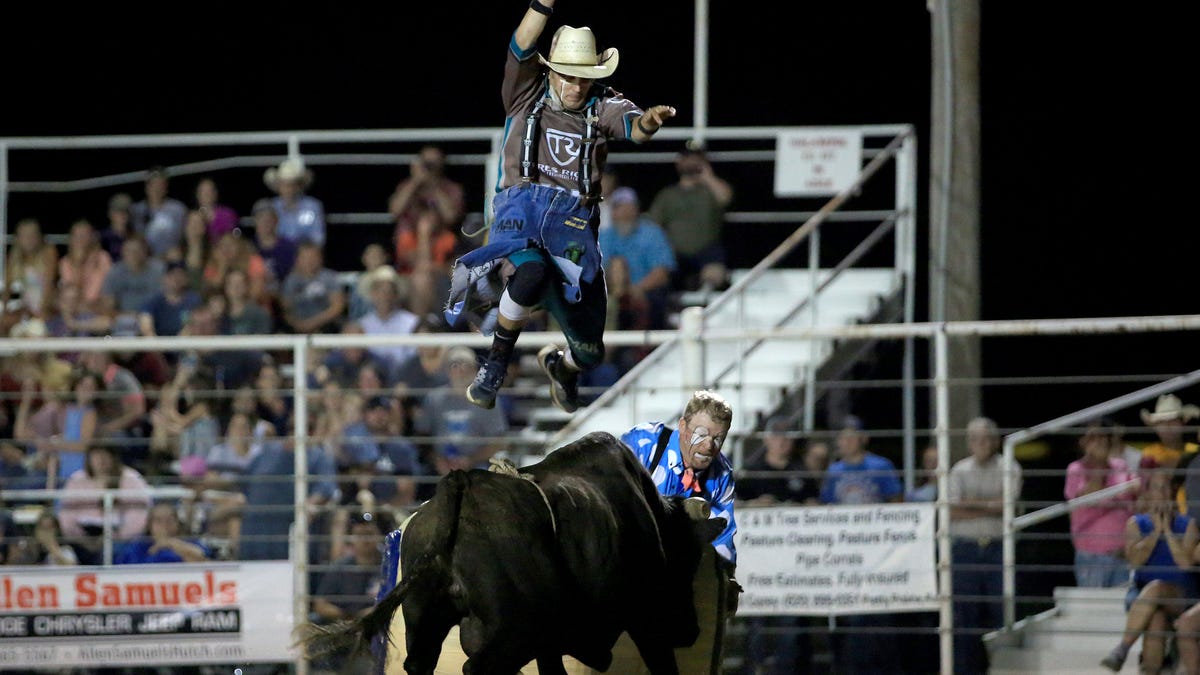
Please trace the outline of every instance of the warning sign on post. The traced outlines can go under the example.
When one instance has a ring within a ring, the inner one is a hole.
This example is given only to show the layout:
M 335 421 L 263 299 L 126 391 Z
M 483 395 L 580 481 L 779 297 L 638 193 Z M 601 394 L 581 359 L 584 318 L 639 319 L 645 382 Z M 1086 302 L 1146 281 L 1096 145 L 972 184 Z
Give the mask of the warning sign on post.
M 746 508 L 738 515 L 739 529 L 736 539 L 738 555 L 737 578 L 744 588 L 739 605 L 738 615 L 808 615 L 817 616 L 936 610 L 938 606 L 935 557 L 935 507 L 931 504 L 882 504 L 861 506 Z
M 862 136 L 860 132 L 841 129 L 809 129 L 801 131 L 788 131 L 777 135 L 775 185 L 776 197 L 802 197 L 833 196 L 850 187 L 859 176 L 861 169 Z

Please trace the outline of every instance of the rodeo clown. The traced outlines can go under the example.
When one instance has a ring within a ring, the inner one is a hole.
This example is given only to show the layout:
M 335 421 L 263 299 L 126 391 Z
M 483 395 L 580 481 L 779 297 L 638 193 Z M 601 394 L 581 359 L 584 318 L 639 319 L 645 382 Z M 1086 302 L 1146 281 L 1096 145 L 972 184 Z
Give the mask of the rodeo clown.
M 487 243 L 457 260 L 444 316 L 452 327 L 464 318 L 494 341 L 465 396 L 483 409 L 493 407 L 519 335 L 534 309 L 543 306 L 560 325 L 568 346 L 546 345 L 538 354 L 538 362 L 550 379 L 552 400 L 565 412 L 574 412 L 579 405 L 578 382 L 580 371 L 598 366 L 603 360 L 607 297 L 598 244 L 600 181 L 611 140 L 648 141 L 676 110 L 662 104 L 645 110 L 597 81 L 615 73 L 620 56 L 614 47 L 598 52 L 591 28 L 560 27 L 553 36 L 547 59 L 534 50 L 553 10 L 554 0 L 533 0 L 510 40 L 501 95 L 507 113 L 498 186 Z

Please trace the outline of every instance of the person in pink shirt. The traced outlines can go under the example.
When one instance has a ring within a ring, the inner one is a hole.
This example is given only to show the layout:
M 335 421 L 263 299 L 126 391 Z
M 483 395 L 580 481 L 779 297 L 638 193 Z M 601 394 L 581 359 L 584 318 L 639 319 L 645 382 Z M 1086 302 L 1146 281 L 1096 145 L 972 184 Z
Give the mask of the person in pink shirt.
M 1117 587 L 1129 584 L 1129 566 L 1123 555 L 1126 523 L 1131 515 L 1136 497 L 1135 491 L 1130 491 L 1097 504 L 1076 509 L 1070 513 L 1072 539 L 1075 550 L 1075 573 L 1078 587 Z M 1122 456 L 1119 429 L 1113 421 L 1103 418 L 1089 424 L 1079 442 L 1084 456 L 1068 465 L 1063 495 L 1069 500 L 1135 479 Z
M 239 218 L 237 214 L 231 207 L 220 203 L 218 190 L 215 181 L 211 178 L 205 177 L 198 182 L 195 193 L 196 210 L 202 215 L 205 221 L 210 242 L 214 245 L 225 235 L 231 232 L 238 226 Z
M 99 550 L 99 535 L 103 527 L 104 512 L 101 498 L 94 496 L 74 495 L 69 493 L 109 489 L 146 491 L 144 496 L 123 496 L 114 501 L 112 531 L 114 540 L 123 541 L 139 536 L 145 531 L 152 500 L 147 483 L 141 473 L 121 462 L 111 446 L 95 445 L 88 448 L 84 468 L 76 471 L 68 479 L 63 489 L 67 492 L 62 498 L 58 513 L 64 536 L 82 538 L 86 547 L 94 553 Z

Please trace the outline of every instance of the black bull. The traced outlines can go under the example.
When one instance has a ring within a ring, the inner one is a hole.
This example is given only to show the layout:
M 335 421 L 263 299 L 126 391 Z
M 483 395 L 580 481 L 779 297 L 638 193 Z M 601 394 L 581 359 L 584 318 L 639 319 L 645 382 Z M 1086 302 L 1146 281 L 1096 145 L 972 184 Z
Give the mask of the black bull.
M 612 649 L 621 632 L 628 632 L 650 673 L 678 673 L 673 648 L 691 646 L 699 633 L 691 586 L 703 550 L 726 527 L 724 518 L 707 519 L 702 500 L 660 497 L 650 476 L 624 444 L 610 434 L 597 431 L 551 453 L 543 461 L 519 470 L 532 481 L 480 470 L 451 472 L 439 482 L 435 495 L 407 523 L 401 539 L 401 581 L 368 615 L 327 628 L 313 628 L 304 638 L 311 656 L 354 644 L 363 649 L 375 634 L 385 634 L 397 607 L 403 608 L 407 646 L 406 673 L 433 674 L 447 633 L 457 624 L 467 661 L 463 673 L 514 673 L 535 659 L 540 673 L 565 673 L 561 657 L 570 655 L 589 667 L 604 672 L 612 663 Z

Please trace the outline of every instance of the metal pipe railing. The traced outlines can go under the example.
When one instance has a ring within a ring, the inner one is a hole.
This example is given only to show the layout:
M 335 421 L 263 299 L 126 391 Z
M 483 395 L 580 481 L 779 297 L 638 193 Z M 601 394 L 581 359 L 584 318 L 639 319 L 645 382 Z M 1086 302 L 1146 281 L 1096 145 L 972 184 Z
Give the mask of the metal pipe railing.
M 1141 481 L 1136 478 L 1113 486 L 1110 486 L 1064 502 L 1059 502 L 1013 519 L 1013 530 L 1021 530 L 1026 528 L 1069 513 L 1079 508 L 1102 502 L 1135 489 L 1140 485 Z
M 114 557 L 113 527 L 116 499 L 152 499 L 160 497 L 176 499 L 196 495 L 194 490 L 180 486 L 149 486 L 143 489 L 75 489 L 3 490 L 3 496 L 7 502 L 44 502 L 67 497 L 74 501 L 93 499 L 101 502 L 102 512 L 102 559 L 104 565 L 112 565 Z
M 934 334 L 936 418 L 936 438 L 938 458 L 937 475 L 938 486 L 936 502 L 938 517 L 937 531 L 938 553 L 939 643 L 941 674 L 948 675 L 953 674 L 953 582 L 951 565 L 952 551 L 950 532 L 949 474 L 951 463 L 950 434 L 950 416 L 948 335 L 944 325 Z

